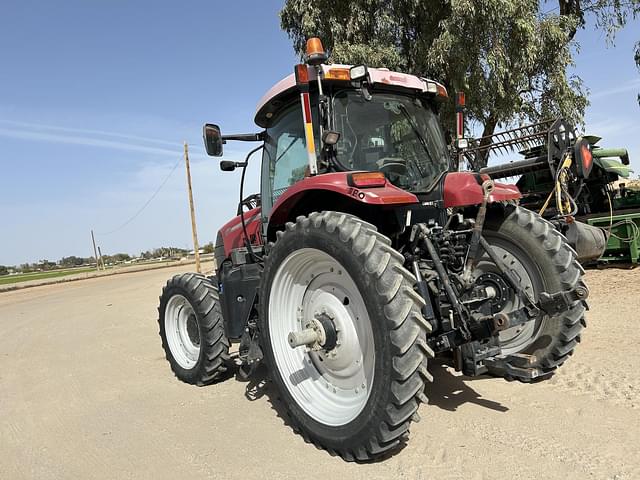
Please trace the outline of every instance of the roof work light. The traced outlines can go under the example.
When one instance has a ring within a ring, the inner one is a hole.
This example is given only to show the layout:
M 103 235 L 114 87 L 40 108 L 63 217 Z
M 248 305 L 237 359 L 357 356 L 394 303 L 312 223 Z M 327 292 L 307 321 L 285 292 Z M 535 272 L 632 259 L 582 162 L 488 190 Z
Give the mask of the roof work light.
M 367 74 L 367 69 L 366 65 L 357 65 L 350 68 L 350 76 L 351 80 L 358 80 L 362 78 L 365 78 Z

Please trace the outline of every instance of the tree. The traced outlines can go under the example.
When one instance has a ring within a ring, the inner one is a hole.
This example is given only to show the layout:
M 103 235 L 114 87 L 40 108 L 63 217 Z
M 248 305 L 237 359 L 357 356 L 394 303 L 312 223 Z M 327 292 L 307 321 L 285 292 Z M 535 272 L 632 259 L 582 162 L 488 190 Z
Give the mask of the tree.
M 587 24 L 588 20 L 592 21 L 595 27 L 605 32 L 608 43 L 613 44 L 616 32 L 625 26 L 629 18 L 636 18 L 640 13 L 640 0 L 558 0 L 560 14 L 573 17 L 576 21 L 577 25 L 584 28 Z M 634 57 L 635 63 L 640 71 L 640 40 L 635 45 Z M 576 30 L 574 29 L 571 35 L 571 39 L 575 36 Z M 640 94 L 638 94 L 638 102 L 640 105 Z
M 614 32 L 640 0 L 631 0 L 631 6 L 617 0 L 595 0 L 581 4 L 579 0 L 560 0 L 557 7 L 545 13 L 538 0 L 429 0 L 287 0 L 280 14 L 282 27 L 292 38 L 295 50 L 302 56 L 306 39 L 311 36 L 321 36 L 334 62 L 382 66 L 436 79 L 444 84 L 449 91 L 466 90 L 468 117 L 482 126 L 483 136 L 492 134 L 498 126 L 520 121 L 533 121 L 560 115 L 581 124 L 588 101 L 582 82 L 578 77 L 567 75 L 567 70 L 573 63 L 574 36 L 588 15 L 596 15 L 598 26 Z M 445 126 L 453 127 L 453 104 L 443 111 Z
M 289 0 L 281 12 L 281 24 L 293 39 L 296 51 L 303 52 L 305 38 L 314 34 L 326 39 L 333 61 L 348 63 L 366 63 L 373 66 L 382 66 L 436 79 L 444 83 L 449 91 L 467 90 L 467 116 L 483 125 L 483 135 L 492 135 L 497 125 L 519 120 L 534 120 L 559 113 L 580 122 L 587 103 L 578 78 L 567 78 L 565 72 L 571 62 L 569 30 L 575 26 L 577 20 L 558 16 L 541 18 L 537 0 L 463 0 L 454 2 L 407 0 L 312 1 Z M 453 125 L 453 111 L 450 107 L 444 118 L 449 127 Z
M 636 43 L 635 50 L 635 61 L 639 71 L 640 71 L 640 41 Z M 637 97 L 637 99 L 640 106 L 640 92 Z
M 0 276 L 7 275 L 8 275 L 9 271 L 7 267 L 3 265 L 0 265 Z
M 214 252 L 214 246 L 212 241 L 211 241 L 207 243 L 202 247 L 202 253 L 206 254 L 210 254 Z
M 125 253 L 117 253 L 113 255 L 103 255 L 103 261 L 107 264 L 115 264 L 120 263 L 131 260 L 131 256 Z
M 53 269 L 57 267 L 56 263 L 50 261 L 46 259 L 45 259 L 38 261 L 37 268 L 43 271 L 48 271 Z
M 64 257 L 59 260 L 59 265 L 65 267 L 74 267 L 78 266 L 95 261 L 93 258 L 86 258 L 74 256 L 70 256 L 68 257 Z

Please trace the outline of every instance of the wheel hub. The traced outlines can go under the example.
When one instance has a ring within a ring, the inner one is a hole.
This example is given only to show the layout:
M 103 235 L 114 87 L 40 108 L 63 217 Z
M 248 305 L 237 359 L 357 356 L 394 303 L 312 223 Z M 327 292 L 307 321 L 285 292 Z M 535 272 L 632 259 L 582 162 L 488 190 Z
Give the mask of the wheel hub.
M 353 280 L 341 264 L 328 254 L 315 249 L 305 248 L 294 252 L 282 263 L 273 279 L 269 304 L 269 331 L 275 359 L 283 380 L 289 391 L 303 409 L 315 419 L 329 425 L 342 425 L 354 418 L 360 413 L 366 404 L 374 377 L 375 353 L 372 327 L 364 300 Z
M 331 316 L 325 312 L 316 314 L 313 320 L 305 325 L 305 329 L 299 332 L 290 332 L 288 336 L 288 340 L 291 347 L 294 348 L 305 345 L 311 350 L 328 352 L 334 349 L 337 344 L 337 330 Z
M 501 312 L 507 314 L 522 306 L 522 302 L 517 294 L 506 282 L 502 274 L 486 254 L 478 262 L 476 273 L 476 284 L 485 286 L 487 291 L 492 291 L 493 295 L 489 300 L 492 314 Z M 524 259 L 529 258 L 509 242 L 504 241 L 493 237 L 491 244 L 495 254 L 500 258 L 504 266 L 509 269 L 511 273 L 524 291 L 535 298 L 535 293 L 532 273 L 536 265 L 525 265 Z M 503 354 L 507 355 L 521 351 L 524 346 L 531 343 L 538 334 L 541 318 L 536 318 L 524 324 L 512 327 L 499 332 L 499 339 Z
M 514 293 L 513 290 L 509 287 L 501 276 L 495 273 L 484 273 L 477 278 L 475 282 L 477 285 L 481 285 L 488 289 L 491 289 L 492 295 L 489 301 L 492 309 L 492 313 L 497 313 L 503 310 L 507 302 L 512 299 Z
M 200 338 L 197 321 L 195 315 L 193 314 L 188 317 L 186 325 L 187 333 L 189 338 L 194 346 L 200 346 Z
M 315 314 L 315 322 L 316 324 L 322 332 L 322 342 L 319 344 L 325 352 L 329 352 L 335 348 L 337 344 L 337 330 L 332 317 L 328 313 L 323 313 Z

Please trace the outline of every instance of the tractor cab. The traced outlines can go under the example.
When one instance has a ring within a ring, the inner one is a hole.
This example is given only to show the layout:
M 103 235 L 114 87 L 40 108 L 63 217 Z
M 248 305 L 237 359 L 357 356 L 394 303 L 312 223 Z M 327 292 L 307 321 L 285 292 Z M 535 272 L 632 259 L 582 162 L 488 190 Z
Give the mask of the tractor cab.
M 273 202 L 285 190 L 314 171 L 318 174 L 334 172 L 363 171 L 382 172 L 391 184 L 410 192 L 424 192 L 429 190 L 440 176 L 449 169 L 449 155 L 437 112 L 441 100 L 446 97 L 446 90 L 439 84 L 412 76 L 381 69 L 369 69 L 364 66 L 322 65 L 307 72 L 307 79 L 300 75 L 291 75 L 276 85 L 260 102 L 255 119 L 257 124 L 265 128 L 265 150 L 263 156 L 263 191 L 269 191 Z M 305 117 L 305 100 L 309 105 L 309 118 Z M 296 72 L 307 69 L 308 65 L 297 65 Z
M 483 197 L 482 182 L 471 174 L 452 172 L 451 157 L 438 115 L 441 103 L 449 98 L 445 87 L 438 82 L 408 74 L 360 65 L 325 64 L 327 58 L 319 40 L 312 38 L 307 43 L 306 63 L 296 65 L 293 72 L 271 88 L 259 101 L 254 122 L 264 129 L 261 133 L 238 135 L 222 135 L 216 125 L 205 125 L 204 134 L 207 153 L 216 156 L 222 155 L 222 145 L 228 140 L 260 141 L 262 153 L 260 209 L 251 212 L 252 223 L 237 217 L 222 227 L 217 250 L 227 256 L 233 248 L 242 247 L 249 242 L 259 247 L 263 240 L 272 241 L 277 230 L 297 215 L 328 208 L 355 213 L 371 222 L 383 212 L 381 230 L 392 236 L 405 228 L 412 206 L 400 211 L 395 207 L 417 205 L 417 219 L 443 221 L 442 209 L 425 209 L 424 205 L 444 202 L 447 207 L 479 204 Z M 516 187 L 496 184 L 491 194 L 491 201 L 513 200 L 521 197 Z M 246 162 L 223 161 L 220 168 L 227 170 L 246 166 Z M 237 227 L 244 222 L 242 231 Z
M 222 136 L 215 125 L 205 125 L 205 144 L 210 155 L 222 155 L 222 144 L 227 140 L 259 140 L 263 142 L 262 155 L 261 203 L 262 221 L 266 224 L 281 196 L 300 181 L 310 180 L 306 188 L 313 187 L 315 177 L 331 173 L 341 173 L 346 187 L 355 187 L 345 178 L 349 172 L 376 172 L 370 177 L 371 187 L 383 185 L 414 194 L 430 192 L 450 169 L 450 155 L 438 115 L 440 103 L 448 98 L 446 89 L 439 83 L 412 75 L 359 65 L 326 65 L 326 56 L 319 41 L 311 38 L 307 47 L 307 63 L 296 65 L 293 73 L 274 85 L 259 102 L 254 122 L 265 130 L 258 134 Z M 235 168 L 228 162 L 222 162 L 222 170 Z

